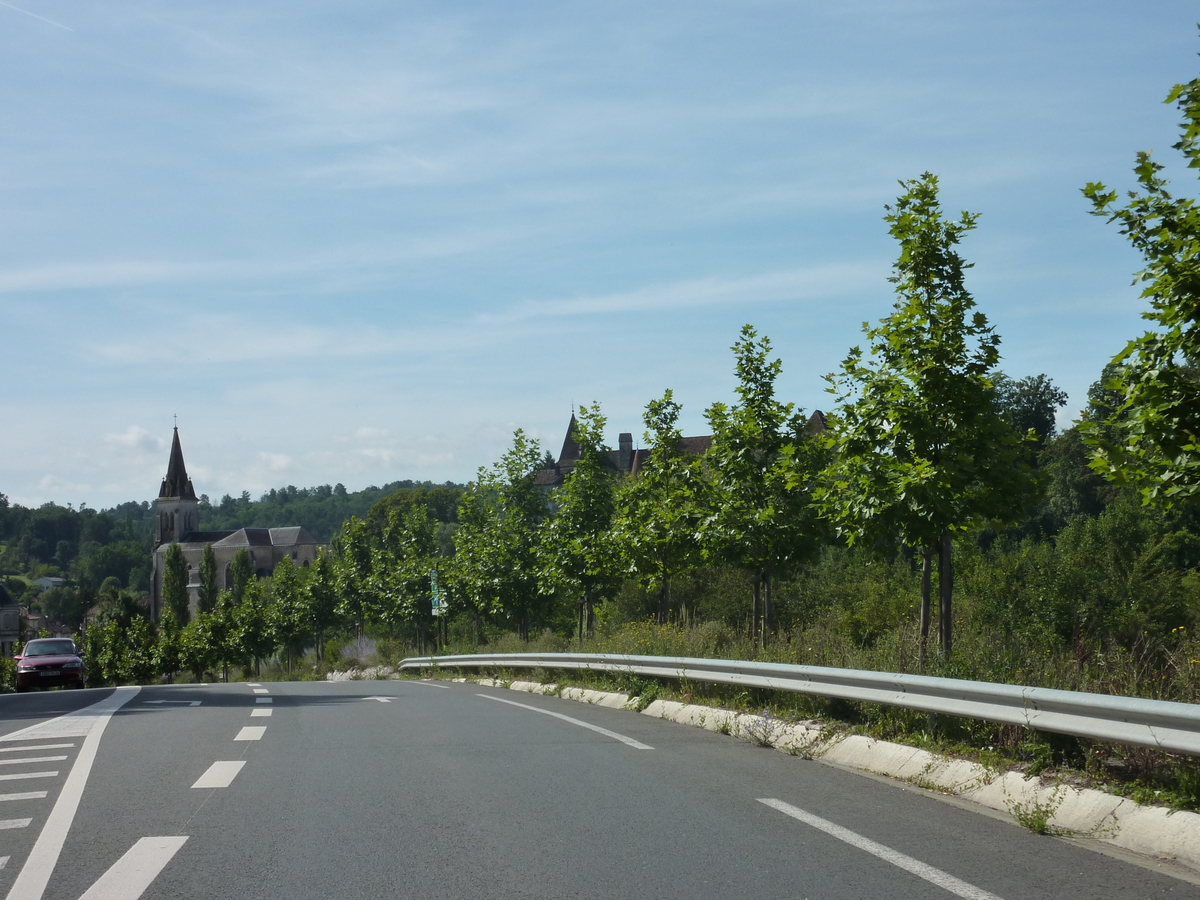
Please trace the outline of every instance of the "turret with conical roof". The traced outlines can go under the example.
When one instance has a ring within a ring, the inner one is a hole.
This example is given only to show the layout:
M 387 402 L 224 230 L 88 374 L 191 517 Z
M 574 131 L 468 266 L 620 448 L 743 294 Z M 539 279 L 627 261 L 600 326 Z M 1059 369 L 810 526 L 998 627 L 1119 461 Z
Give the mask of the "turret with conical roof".
M 183 541 L 188 533 L 197 530 L 199 526 L 198 500 L 186 470 L 177 426 L 174 433 L 167 473 L 162 482 L 159 495 L 155 503 L 156 512 L 155 547 L 174 541 Z

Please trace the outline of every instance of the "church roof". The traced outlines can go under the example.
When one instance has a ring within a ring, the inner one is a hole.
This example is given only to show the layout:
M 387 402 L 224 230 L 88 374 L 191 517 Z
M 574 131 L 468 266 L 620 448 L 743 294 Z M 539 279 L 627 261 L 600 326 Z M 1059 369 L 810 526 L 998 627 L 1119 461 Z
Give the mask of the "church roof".
M 281 547 L 319 544 L 303 526 L 291 526 L 271 528 L 243 528 L 230 532 L 223 532 L 223 538 L 212 542 L 214 547 L 233 547 L 272 546 Z
M 177 498 L 191 500 L 197 499 L 190 479 L 187 474 L 183 456 L 177 427 L 175 427 L 171 451 L 167 473 L 161 485 L 159 498 Z

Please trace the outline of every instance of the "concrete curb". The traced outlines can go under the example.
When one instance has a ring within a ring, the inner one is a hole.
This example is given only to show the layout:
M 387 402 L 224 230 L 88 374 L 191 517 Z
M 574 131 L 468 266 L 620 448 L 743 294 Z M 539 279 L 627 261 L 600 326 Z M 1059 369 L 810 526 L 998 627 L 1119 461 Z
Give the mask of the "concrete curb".
M 1017 820 L 1026 816 L 1045 816 L 1051 829 L 1061 834 L 1085 838 L 1156 860 L 1171 860 L 1200 873 L 1200 814 L 1144 805 L 1094 789 L 1082 789 L 1012 772 L 1001 772 L 976 763 L 938 755 L 921 749 L 858 735 L 842 736 L 816 722 L 790 724 L 768 717 L 733 712 L 724 709 L 657 699 L 640 710 L 642 714 L 729 735 L 758 744 L 841 767 L 887 776 L 1005 813 Z M 557 685 L 521 681 L 505 682 L 492 679 L 470 679 L 480 684 L 546 695 L 617 709 L 637 710 L 638 700 L 627 695 L 575 688 L 558 689 Z

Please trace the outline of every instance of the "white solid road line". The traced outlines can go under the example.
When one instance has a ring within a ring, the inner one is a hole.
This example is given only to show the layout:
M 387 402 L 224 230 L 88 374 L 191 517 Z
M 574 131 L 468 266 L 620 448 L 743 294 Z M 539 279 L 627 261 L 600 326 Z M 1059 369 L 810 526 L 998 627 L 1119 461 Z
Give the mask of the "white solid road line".
M 269 704 L 273 703 L 273 698 L 269 697 L 256 697 L 256 703 L 261 704 Z
M 848 844 L 873 855 L 966 900 L 1002 900 L 998 896 L 959 879 L 943 871 L 869 839 L 834 823 L 779 800 L 770 798 L 758 798 L 760 802 Z
M 76 745 L 73 743 L 58 743 L 56 744 L 47 744 L 19 747 L 13 747 L 0 749 L 0 753 L 28 752 L 55 749 L 71 748 Z
M 244 726 L 233 740 L 238 741 L 257 741 L 261 739 L 266 730 L 265 726 Z
M 53 756 L 35 757 L 11 759 L 0 759 L 0 765 L 13 765 L 54 761 L 62 761 L 68 758 L 65 754 Z
M 40 772 L 13 774 L 6 774 L 0 775 L 0 781 L 20 780 L 51 777 L 57 777 L 59 771 L 47 771 Z
M 436 682 L 425 680 L 414 680 L 408 683 L 425 685 L 443 689 L 449 689 L 450 685 L 441 684 Z
M 80 900 L 137 900 L 188 839 L 187 836 L 143 837 L 90 887 Z
M 69 718 L 82 720 L 58 731 L 78 729 L 86 722 L 88 726 L 83 744 L 36 842 L 7 896 L 8 900 L 41 900 L 72 824 L 97 752 L 99 742 L 112 715 L 139 692 L 139 687 L 118 687 L 108 697 L 75 713 L 5 736 L 4 740 L 15 739 L 15 735 L 43 730 L 55 734 L 54 723 Z
M 619 741 L 635 749 L 650 750 L 654 748 L 636 740 L 581 720 L 577 719 L 555 712 L 486 694 L 477 694 L 477 696 L 547 715 L 604 735 Z
M 33 819 L 30 818 L 21 818 L 17 819 L 10 819 L 0 820 L 0 830 L 14 829 L 27 827 Z
M 273 710 L 270 708 L 260 709 L 256 708 L 251 710 L 251 717 L 271 717 Z
M 224 788 L 229 786 L 245 764 L 244 760 L 237 761 L 218 761 L 213 763 L 191 787 L 193 789 L 203 789 Z
M 0 794 L 0 802 L 27 800 L 28 799 L 40 799 L 44 798 L 48 795 L 48 791 L 32 791 L 30 792 L 22 792 L 16 793 Z

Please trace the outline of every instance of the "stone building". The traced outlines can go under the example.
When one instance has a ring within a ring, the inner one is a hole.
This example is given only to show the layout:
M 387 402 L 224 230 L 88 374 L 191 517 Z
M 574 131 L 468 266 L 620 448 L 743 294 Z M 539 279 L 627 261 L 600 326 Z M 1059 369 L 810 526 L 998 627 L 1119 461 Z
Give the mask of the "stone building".
M 192 613 L 197 607 L 200 562 L 206 544 L 212 545 L 217 567 L 217 586 L 222 589 L 232 587 L 231 565 L 235 555 L 244 548 L 249 553 L 254 574 L 259 577 L 270 575 L 283 558 L 290 557 L 298 567 L 308 567 L 326 545 L 318 542 L 301 526 L 210 531 L 200 531 L 199 501 L 186 470 L 177 427 L 174 433 L 168 468 L 155 503 L 155 532 L 151 579 L 151 613 L 157 620 L 162 602 L 162 584 L 166 552 L 173 541 L 180 544 L 188 569 Z

